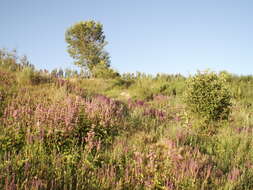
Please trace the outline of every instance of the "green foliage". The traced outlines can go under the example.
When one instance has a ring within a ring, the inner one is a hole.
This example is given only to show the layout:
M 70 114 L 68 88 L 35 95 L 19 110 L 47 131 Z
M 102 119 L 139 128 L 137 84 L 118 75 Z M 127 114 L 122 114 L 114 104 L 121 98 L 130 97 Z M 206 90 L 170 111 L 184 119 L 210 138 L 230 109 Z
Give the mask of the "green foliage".
M 108 53 L 104 51 L 104 46 L 108 43 L 105 41 L 105 37 L 102 24 L 99 23 L 92 20 L 90 21 L 83 21 L 76 24 L 70 27 L 66 32 L 66 36 L 65 38 L 68 45 L 68 51 L 71 57 L 75 59 L 75 64 L 79 66 L 83 69 L 87 69 L 92 72 L 93 67 L 102 61 L 108 68 L 109 66 L 109 57 Z
M 92 71 L 92 76 L 96 78 L 111 79 L 118 77 L 119 77 L 119 73 L 118 73 L 112 69 L 108 67 L 106 63 L 104 61 L 100 61 L 99 63 L 92 68 L 91 73 Z
M 252 90 L 253 76 L 238 76 L 223 72 L 218 75 L 214 73 L 199 73 L 195 76 L 188 79 L 186 87 L 191 106 L 186 108 L 192 113 L 199 116 L 189 120 L 182 97 L 186 78 L 180 75 L 173 75 L 159 74 L 155 76 L 138 73 L 134 74 L 126 74 L 115 77 L 112 71 L 100 62 L 94 67 L 93 73 L 97 78 L 85 78 L 75 71 L 61 69 L 53 71 L 51 75 L 46 72 L 34 70 L 25 57 L 21 60 L 6 54 L 1 59 L 3 63 L 0 67 L 0 189 L 103 189 L 197 189 L 233 189 L 238 190 L 253 189 L 253 139 L 252 135 L 253 127 L 252 103 L 253 97 Z M 191 126 L 201 127 L 206 123 L 202 118 L 214 121 L 226 119 L 231 112 L 228 120 L 208 123 L 216 132 L 211 135 L 196 129 Z M 209 107 L 199 112 L 199 108 L 204 108 L 203 103 Z M 231 93 L 233 97 L 233 108 L 231 104 Z M 200 105 L 191 110 L 196 104 Z M 108 96 L 97 95 L 103 94 Z
M 0 154 L 5 152 L 12 151 L 19 151 L 23 146 L 25 144 L 24 139 L 24 133 L 25 135 L 24 129 L 16 130 L 12 127 L 0 126 L 1 131 L 0 136 Z
M 223 76 L 219 76 L 213 72 L 198 72 L 195 76 L 191 77 L 187 80 L 185 95 L 184 99 L 187 106 L 188 111 L 200 117 L 205 120 L 210 121 L 227 120 L 229 115 L 231 111 L 231 100 L 232 96 L 230 91 Z
M 159 74 L 156 76 L 149 75 L 142 73 L 138 73 L 138 72 L 135 74 L 125 74 L 121 77 L 125 80 L 130 82 L 131 86 L 129 86 L 129 90 L 133 98 L 146 100 L 150 100 L 157 95 L 160 94 L 167 96 L 172 96 L 181 95 L 184 88 L 184 85 L 185 79 L 183 76 L 179 75 L 173 75 Z
M 41 72 L 36 71 L 31 67 L 24 67 L 17 75 L 17 79 L 20 84 L 27 84 L 36 85 L 50 82 L 51 80 L 50 76 L 44 73 L 39 73 Z
M 24 84 L 30 84 L 31 82 L 31 80 L 34 76 L 34 70 L 32 68 L 28 67 L 27 67 L 23 69 L 20 73 L 17 78 L 19 83 Z

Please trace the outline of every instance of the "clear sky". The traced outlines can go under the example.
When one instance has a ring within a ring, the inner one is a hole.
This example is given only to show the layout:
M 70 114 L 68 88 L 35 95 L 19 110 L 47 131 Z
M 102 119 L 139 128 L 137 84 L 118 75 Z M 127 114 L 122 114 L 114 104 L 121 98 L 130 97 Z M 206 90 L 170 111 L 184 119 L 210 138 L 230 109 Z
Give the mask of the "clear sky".
M 71 59 L 66 51 L 65 34 L 66 29 L 78 21 L 93 19 L 102 23 L 108 44 L 105 49 L 110 53 L 112 67 L 122 73 L 139 71 L 152 74 L 159 73 L 180 73 L 184 75 L 209 68 L 216 71 L 225 70 L 238 74 L 253 74 L 253 0 L 0 0 L 0 48 L 17 49 L 20 55 L 25 54 L 38 69 L 73 68 Z

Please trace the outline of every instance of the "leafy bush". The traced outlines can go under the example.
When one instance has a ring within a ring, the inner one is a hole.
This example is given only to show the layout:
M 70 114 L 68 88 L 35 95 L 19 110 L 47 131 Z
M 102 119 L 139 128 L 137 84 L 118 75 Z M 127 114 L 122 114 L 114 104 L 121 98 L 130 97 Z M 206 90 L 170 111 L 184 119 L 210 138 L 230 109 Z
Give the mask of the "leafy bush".
M 18 75 L 17 78 L 19 83 L 22 84 L 31 84 L 31 80 L 34 76 L 34 71 L 33 69 L 29 67 L 25 67 Z
M 195 76 L 191 77 L 187 80 L 185 98 L 185 102 L 187 106 L 189 112 L 199 116 L 203 118 L 204 120 L 209 121 L 213 121 L 224 120 L 228 119 L 229 114 L 231 110 L 231 93 L 226 84 L 226 81 L 223 75 L 218 76 L 215 72 L 198 72 Z
M 25 67 L 17 76 L 19 83 L 24 84 L 29 84 L 36 85 L 50 82 L 51 80 L 50 76 L 47 75 L 34 70 L 32 67 Z
M 118 73 L 112 69 L 107 66 L 105 62 L 101 61 L 101 62 L 97 64 L 97 65 L 93 67 L 91 71 L 92 71 L 92 76 L 96 78 L 100 78 L 107 79 L 115 78 L 119 76 L 119 73 Z

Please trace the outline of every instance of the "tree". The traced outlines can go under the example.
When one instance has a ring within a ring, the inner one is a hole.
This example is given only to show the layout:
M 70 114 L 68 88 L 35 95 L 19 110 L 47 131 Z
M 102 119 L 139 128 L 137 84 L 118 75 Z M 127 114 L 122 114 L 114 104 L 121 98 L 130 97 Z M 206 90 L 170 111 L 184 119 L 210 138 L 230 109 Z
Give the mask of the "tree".
M 104 50 L 104 48 L 107 43 L 105 40 L 105 36 L 103 30 L 103 26 L 99 22 L 91 21 L 83 21 L 76 24 L 67 29 L 65 39 L 68 45 L 68 52 L 72 58 L 76 60 L 74 63 L 79 66 L 80 66 L 82 70 L 87 70 L 92 73 L 92 69 L 98 64 L 102 62 L 106 64 L 106 68 L 110 66 L 110 62 L 108 53 Z

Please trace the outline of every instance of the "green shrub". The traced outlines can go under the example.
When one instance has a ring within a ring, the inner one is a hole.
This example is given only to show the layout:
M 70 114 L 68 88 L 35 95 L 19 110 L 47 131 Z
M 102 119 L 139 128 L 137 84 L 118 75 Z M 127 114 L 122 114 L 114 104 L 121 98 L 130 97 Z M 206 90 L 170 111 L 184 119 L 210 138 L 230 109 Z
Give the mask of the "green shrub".
M 110 79 L 114 78 L 119 77 L 119 73 L 118 73 L 112 69 L 107 66 L 105 62 L 101 61 L 101 62 L 97 64 L 97 65 L 92 68 L 91 73 L 92 71 L 92 76 L 96 78 Z
M 191 77 L 187 80 L 185 94 L 184 99 L 187 106 L 187 110 L 191 113 L 198 116 L 206 121 L 210 121 L 227 120 L 231 109 L 231 99 L 232 95 L 226 83 L 225 77 L 222 75 L 217 75 L 216 73 L 207 71 L 205 72 L 198 72 L 195 76 Z
M 49 83 L 51 82 L 51 80 L 50 76 L 46 75 L 45 73 L 35 72 L 34 72 L 33 76 L 32 74 L 30 80 L 32 85 L 36 85 L 40 84 Z
M 19 74 L 18 72 L 17 79 L 20 84 L 31 84 L 31 79 L 32 79 L 34 75 L 34 71 L 33 69 L 29 67 L 25 67 Z
M 45 83 L 49 83 L 51 81 L 50 76 L 47 76 L 46 74 L 36 71 L 31 67 L 24 67 L 22 71 L 19 74 L 18 72 L 17 78 L 19 83 L 25 85 L 29 84 L 34 85 L 42 84 Z

